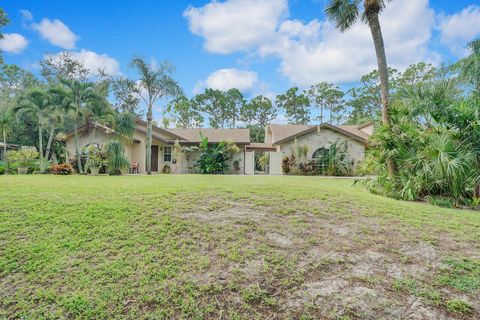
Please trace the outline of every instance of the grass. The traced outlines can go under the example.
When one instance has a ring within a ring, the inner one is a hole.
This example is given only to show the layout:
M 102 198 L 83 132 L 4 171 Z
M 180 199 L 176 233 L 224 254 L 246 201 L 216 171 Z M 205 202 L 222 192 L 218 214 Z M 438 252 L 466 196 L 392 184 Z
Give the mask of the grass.
M 352 180 L 303 177 L 162 175 L 158 176 L 99 177 L 77 176 L 0 176 L 0 319 L 20 318 L 29 319 L 269 319 L 319 319 L 389 318 L 392 314 L 421 311 L 407 310 L 410 299 L 417 299 L 436 317 L 448 316 L 460 319 L 479 317 L 480 275 L 480 216 L 477 212 L 435 207 L 427 204 L 403 202 L 374 195 L 352 185 Z

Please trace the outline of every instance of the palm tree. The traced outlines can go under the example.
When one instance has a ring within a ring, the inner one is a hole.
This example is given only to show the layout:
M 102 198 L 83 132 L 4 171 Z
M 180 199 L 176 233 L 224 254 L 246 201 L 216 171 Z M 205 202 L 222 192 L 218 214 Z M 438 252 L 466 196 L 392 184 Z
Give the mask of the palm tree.
M 65 93 L 62 87 L 58 87 L 54 88 L 51 88 L 48 93 L 51 106 L 51 111 L 48 116 L 49 126 L 49 136 L 45 152 L 45 159 L 49 160 L 51 148 L 55 132 L 59 126 L 65 118 L 66 114 L 70 107 L 70 102 L 67 98 Z
M 20 98 L 19 103 L 13 110 L 17 113 L 23 113 L 32 115 L 36 119 L 38 128 L 39 142 L 39 156 L 41 165 L 40 167 L 42 172 L 43 170 L 43 129 L 49 114 L 51 105 L 47 92 L 43 90 L 38 88 L 34 88 L 26 92 L 25 95 Z
M 157 67 L 147 64 L 141 57 L 136 57 L 131 61 L 130 66 L 138 71 L 140 76 L 136 90 L 137 93 L 147 106 L 147 134 L 146 157 L 146 165 L 147 173 L 151 175 L 151 155 L 152 135 L 153 105 L 160 99 L 166 97 L 172 97 L 174 98 L 182 95 L 182 90 L 176 81 L 171 76 L 172 68 L 169 64 L 164 63 Z
M 88 104 L 99 100 L 98 92 L 96 91 L 95 84 L 91 82 L 84 82 L 73 79 L 62 79 L 61 82 L 65 87 L 65 89 L 53 89 L 52 92 L 62 94 L 67 99 L 68 103 L 66 101 L 64 106 L 67 106 L 69 111 L 73 112 L 74 128 L 74 132 L 76 151 L 76 155 L 79 173 L 83 174 L 84 173 L 81 161 L 81 151 L 79 145 L 79 141 L 78 128 L 81 121 L 87 112 L 88 108 Z
M 3 139 L 3 160 L 6 160 L 7 145 L 6 138 L 13 130 L 14 122 L 14 118 L 13 114 L 10 110 L 6 108 L 2 108 L 1 110 L 0 108 L 0 131 L 2 135 Z
M 391 0 L 331 0 L 325 10 L 327 17 L 335 23 L 337 28 L 343 32 L 351 28 L 361 15 L 362 20 L 368 24 L 371 32 L 374 44 L 377 60 L 380 82 L 382 109 L 382 119 L 385 126 L 390 126 L 389 101 L 388 67 L 385 52 L 385 48 L 379 19 L 379 15 L 385 7 L 385 2 Z M 393 161 L 387 163 L 389 173 L 393 175 L 395 171 L 395 167 Z M 360 4 L 363 2 L 364 8 L 363 12 L 361 12 Z

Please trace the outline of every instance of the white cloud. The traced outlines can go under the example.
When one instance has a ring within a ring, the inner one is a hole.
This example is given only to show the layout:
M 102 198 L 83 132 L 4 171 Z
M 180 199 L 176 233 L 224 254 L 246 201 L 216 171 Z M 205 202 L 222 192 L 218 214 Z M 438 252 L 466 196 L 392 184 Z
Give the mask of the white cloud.
M 190 30 L 204 38 L 207 50 L 214 53 L 229 53 L 239 51 L 248 51 L 263 57 L 277 57 L 280 61 L 279 72 L 295 85 L 308 85 L 322 81 L 329 81 L 339 83 L 357 82 L 361 76 L 377 67 L 372 37 L 367 25 L 359 21 L 352 29 L 343 33 L 335 29 L 332 23 L 325 21 L 313 20 L 307 23 L 287 18 L 288 8 L 286 1 L 274 0 L 263 1 L 245 0 L 230 0 L 223 2 L 214 1 L 200 8 L 190 8 L 183 14 L 190 21 Z M 389 65 L 402 70 L 415 62 L 424 61 L 436 63 L 440 60 L 438 54 L 429 50 L 428 46 L 435 23 L 435 13 L 429 6 L 428 0 L 397 0 L 388 4 L 387 8 L 381 15 L 381 20 Z
M 205 39 L 205 47 L 207 51 L 214 53 L 228 54 L 237 51 L 246 51 L 257 46 L 274 35 L 278 26 L 279 20 L 288 13 L 288 5 L 287 0 L 228 0 L 223 2 L 213 1 L 206 5 L 200 8 L 190 7 L 182 14 L 188 19 L 191 32 L 201 36 Z
M 275 55 L 281 60 L 280 72 L 296 85 L 308 85 L 322 81 L 329 81 L 339 83 L 357 82 L 361 76 L 377 67 L 373 42 L 368 26 L 359 22 L 351 29 L 343 33 L 335 29 L 332 23 L 313 20 L 307 24 L 294 20 L 286 20 L 280 25 L 275 40 L 258 48 L 261 56 Z M 438 57 L 427 49 L 434 23 L 434 13 L 428 6 L 428 0 L 411 1 L 407 0 L 398 0 L 391 3 L 383 13 L 381 18 L 388 62 L 390 66 L 400 69 L 404 69 L 411 64 L 422 60 L 436 62 Z
M 467 54 L 468 51 L 465 46 L 480 35 L 480 7 L 478 6 L 472 5 L 465 8 L 459 13 L 447 16 L 442 14 L 439 18 L 439 27 L 441 35 L 441 39 L 442 43 L 449 47 L 453 53 L 459 56 L 463 56 Z
M 90 75 L 92 76 L 97 74 L 99 69 L 103 69 L 106 74 L 114 76 L 121 75 L 119 63 L 117 60 L 105 54 L 100 54 L 90 51 L 82 49 L 81 51 L 77 52 L 69 52 L 75 60 L 82 62 L 86 68 L 90 70 Z M 59 53 L 53 56 L 58 56 L 62 53 Z
M 226 91 L 232 88 L 236 88 L 243 92 L 248 92 L 254 89 L 259 82 L 257 73 L 251 71 L 247 71 L 235 69 L 219 69 L 210 74 L 198 87 L 197 85 L 196 91 L 198 92 L 200 88 L 209 88 L 221 90 Z
M 79 37 L 72 32 L 63 22 L 57 19 L 52 20 L 44 18 L 40 23 L 36 23 L 32 24 L 32 28 L 38 31 L 42 37 L 47 40 L 52 44 L 60 47 L 64 49 L 71 49 L 75 48 L 75 44 Z
M 17 33 L 11 33 L 9 34 L 5 34 L 3 35 L 3 39 L 0 39 L 0 50 L 11 53 L 21 53 L 26 47 L 28 43 L 28 42 L 25 37 Z

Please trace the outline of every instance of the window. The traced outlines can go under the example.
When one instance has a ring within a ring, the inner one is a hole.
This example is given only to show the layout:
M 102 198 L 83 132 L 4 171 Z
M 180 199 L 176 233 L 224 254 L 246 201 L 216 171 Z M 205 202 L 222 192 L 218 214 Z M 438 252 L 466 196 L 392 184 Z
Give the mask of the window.
M 170 146 L 164 146 L 163 149 L 163 157 L 164 157 L 163 161 L 166 162 L 171 162 L 172 160 L 172 147 Z
M 323 147 L 320 147 L 322 148 L 318 148 L 313 154 L 312 157 L 313 159 L 317 159 L 323 157 L 328 151 L 329 150 Z

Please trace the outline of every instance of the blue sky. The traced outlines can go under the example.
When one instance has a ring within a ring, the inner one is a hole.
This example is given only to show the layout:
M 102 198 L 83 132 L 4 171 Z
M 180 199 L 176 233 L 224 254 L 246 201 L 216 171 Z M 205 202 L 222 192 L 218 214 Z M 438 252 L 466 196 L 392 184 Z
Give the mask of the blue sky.
M 313 83 L 326 80 L 344 86 L 354 83 L 363 74 L 375 67 L 374 51 L 368 29 L 360 23 L 347 33 L 339 34 L 325 19 L 323 12 L 325 0 L 261 0 L 194 1 L 172 0 L 114 1 L 48 1 L 17 0 L 1 3 L 11 21 L 3 30 L 7 36 L 0 44 L 6 63 L 14 63 L 34 72 L 38 72 L 37 62 L 46 54 L 56 54 L 64 50 L 71 51 L 93 68 L 103 66 L 113 74 L 135 77 L 127 65 L 133 55 L 140 55 L 151 61 L 168 60 L 176 66 L 175 76 L 189 96 L 205 87 L 227 88 L 231 86 L 239 87 L 248 96 L 259 94 L 274 95 L 294 85 L 305 87 Z M 465 55 L 465 44 L 480 36 L 480 1 L 455 0 L 394 0 L 382 16 L 382 20 L 389 64 L 400 69 L 422 60 L 438 64 L 455 60 Z

